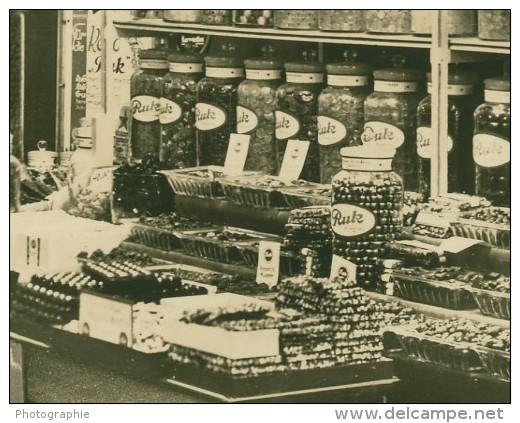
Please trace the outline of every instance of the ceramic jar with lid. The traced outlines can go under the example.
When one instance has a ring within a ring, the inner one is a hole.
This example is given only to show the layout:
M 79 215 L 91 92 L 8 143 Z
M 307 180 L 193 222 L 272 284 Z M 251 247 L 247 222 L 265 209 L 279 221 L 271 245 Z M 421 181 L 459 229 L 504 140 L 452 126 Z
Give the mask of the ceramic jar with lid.
M 195 108 L 195 118 L 197 133 L 199 165 L 224 165 L 230 134 L 236 130 L 237 89 L 244 77 L 243 61 L 238 56 L 206 56 L 205 61 L 205 77 L 197 83 L 197 102 Z
M 131 142 L 132 156 L 135 159 L 144 159 L 149 153 L 159 158 L 160 148 L 160 142 L 161 126 L 159 121 L 160 109 L 160 99 L 162 90 L 163 78 L 168 71 L 168 51 L 164 50 L 143 50 L 140 54 L 140 69 L 135 72 L 131 78 L 131 94 L 132 128 Z
M 478 76 L 472 72 L 451 71 L 449 75 L 448 82 L 448 137 L 443 141 L 447 143 L 448 159 L 448 192 L 459 192 L 474 193 L 474 175 L 471 154 L 472 124 L 472 111 L 475 107 L 475 84 Z M 432 136 L 431 121 L 432 104 L 431 91 L 431 74 L 428 72 L 428 95 L 422 99 L 418 106 L 417 117 L 417 152 L 419 159 L 420 191 L 427 199 L 430 195 L 431 171 L 430 165 L 432 152 L 431 141 Z
M 323 90 L 319 96 L 318 139 L 320 147 L 320 183 L 330 183 L 332 176 L 341 169 L 341 161 L 340 148 L 361 144 L 360 137 L 363 131 L 364 119 L 364 101 L 371 91 L 371 82 L 372 66 L 367 63 L 357 63 L 353 61 L 327 64 L 327 81 L 328 87 Z
M 317 62 L 290 62 L 285 64 L 286 74 L 286 83 L 277 88 L 275 107 L 276 128 L 275 133 L 277 141 L 278 163 L 281 166 L 288 140 L 292 139 L 309 143 L 307 154 L 301 178 L 310 181 L 319 182 L 319 156 L 317 123 L 318 109 L 318 96 L 324 87 L 325 75 L 325 66 Z
M 267 58 L 245 60 L 246 78 L 238 87 L 237 126 L 237 134 L 251 134 L 248 156 L 245 168 L 251 170 L 273 175 L 277 174 L 278 169 L 276 151 L 275 126 L 275 106 L 276 90 L 282 83 L 282 63 L 276 60 Z
M 375 288 L 379 279 L 379 267 L 378 260 L 384 255 L 386 242 L 391 242 L 398 238 L 402 229 L 403 186 L 401 178 L 392 169 L 392 160 L 395 150 L 389 146 L 355 146 L 341 149 L 342 161 L 342 170 L 333 177 L 332 184 L 331 224 L 333 235 L 333 253 L 349 261 L 356 269 L 356 282 L 365 288 Z
M 169 72 L 163 79 L 162 93 L 160 101 L 161 107 L 159 119 L 161 124 L 161 145 L 160 156 L 161 160 L 167 162 L 174 168 L 196 167 L 197 157 L 195 123 L 195 111 L 197 84 L 204 75 L 203 67 L 204 57 L 197 53 L 187 52 L 185 53 L 174 53 L 169 56 Z
M 374 71 L 374 92 L 367 97 L 364 106 L 364 132 L 361 138 L 364 144 L 380 146 L 390 146 L 397 150 L 393 163 L 394 170 L 401 176 L 406 190 L 415 191 L 419 188 L 418 177 L 418 161 L 416 149 L 417 106 L 420 99 L 420 82 L 423 74 L 417 70 L 396 67 Z
M 503 78 L 490 78 L 485 80 L 485 102 L 476 108 L 474 115 L 473 156 L 476 171 L 475 188 L 475 194 L 485 197 L 497 206 L 510 206 L 511 197 L 511 177 L 510 160 L 511 148 L 510 144 L 511 136 L 510 105 L 510 80 Z

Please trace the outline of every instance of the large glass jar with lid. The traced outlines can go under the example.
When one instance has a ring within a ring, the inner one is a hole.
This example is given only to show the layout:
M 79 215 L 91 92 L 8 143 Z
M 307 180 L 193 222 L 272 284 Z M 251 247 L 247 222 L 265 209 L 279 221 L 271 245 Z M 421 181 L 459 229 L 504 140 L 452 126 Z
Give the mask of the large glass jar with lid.
M 365 29 L 364 10 L 349 10 L 341 9 L 339 10 L 319 10 L 319 24 L 320 30 L 327 31 L 357 32 L 361 32 Z
M 411 32 L 411 10 L 400 9 L 384 10 L 378 9 L 380 10 L 365 10 L 365 23 L 367 32 L 382 33 L 394 33 L 405 34 Z
M 361 135 L 364 123 L 364 101 L 370 93 L 370 78 L 372 71 L 372 65 L 365 63 L 352 62 L 335 63 L 327 65 L 327 77 L 328 87 L 323 90 L 319 96 L 318 139 L 320 147 L 320 182 L 329 184 L 332 176 L 341 170 L 341 158 L 340 149 L 346 146 L 353 146 L 361 144 Z
M 197 101 L 195 109 L 199 165 L 224 165 L 230 134 L 236 130 L 237 89 L 244 77 L 243 60 L 237 57 L 225 56 L 206 56 L 205 61 L 206 71 L 205 76 L 197 85 Z
M 419 187 L 418 178 L 418 162 L 416 148 L 416 117 L 419 98 L 419 83 L 423 74 L 417 70 L 394 67 L 374 71 L 374 92 L 366 98 L 364 108 L 364 115 L 365 121 L 362 139 L 363 143 L 378 146 L 390 146 L 396 149 L 396 154 L 393 164 L 394 170 L 401 176 L 406 190 L 417 191 Z
M 280 86 L 276 93 L 275 113 L 278 162 L 281 167 L 288 139 L 310 142 L 301 178 L 310 181 L 318 182 L 320 177 L 319 172 L 319 155 L 317 122 L 318 108 L 318 97 L 324 87 L 325 67 L 322 63 L 310 62 L 290 62 L 285 64 L 286 74 L 286 83 Z
M 140 54 L 140 69 L 135 72 L 131 78 L 131 96 L 132 126 L 131 141 L 132 157 L 135 159 L 143 159 L 149 154 L 159 158 L 160 148 L 160 133 L 161 131 L 159 119 L 160 109 L 160 100 L 164 75 L 168 72 L 168 61 L 167 59 L 168 51 L 164 50 L 143 50 Z
M 331 225 L 333 233 L 333 254 L 342 257 L 356 266 L 356 280 L 362 286 L 372 289 L 376 288 L 379 277 L 379 269 L 378 260 L 384 255 L 386 242 L 391 242 L 399 237 L 402 227 L 403 187 L 401 178 L 392 169 L 392 160 L 396 150 L 388 146 L 365 146 L 345 147 L 340 151 L 343 157 L 342 170 L 332 178 L 332 194 Z
M 204 76 L 203 67 L 204 59 L 202 55 L 193 52 L 185 53 L 178 53 L 169 55 L 169 73 L 164 77 L 161 101 L 161 110 L 159 119 L 161 124 L 161 147 L 160 156 L 161 160 L 167 162 L 173 168 L 182 168 L 196 166 L 197 160 L 195 124 L 195 111 L 197 83 Z
M 510 80 L 503 78 L 490 78 L 485 80 L 485 103 L 477 107 L 474 114 L 473 159 L 475 163 L 476 175 L 475 191 L 477 195 L 484 196 L 496 206 L 510 206 L 511 195 L 510 146 L 511 133 L 510 118 Z
M 306 9 L 302 10 L 292 9 L 283 10 L 279 9 L 274 11 L 274 27 L 282 29 L 311 30 L 319 29 L 319 14 L 318 10 L 314 10 Z
M 475 107 L 476 102 L 474 92 L 474 86 L 478 76 L 472 72 L 451 71 L 449 75 L 448 84 L 448 109 L 447 113 L 448 123 L 448 137 L 443 141 L 447 143 L 448 159 L 448 192 L 457 192 L 474 193 L 474 174 L 471 155 L 470 156 L 472 137 L 472 111 Z M 431 173 L 431 140 L 432 136 L 431 121 L 432 104 L 431 93 L 431 74 L 428 72 L 428 95 L 419 102 L 417 114 L 417 152 L 419 160 L 420 191 L 427 199 L 430 195 Z
M 250 134 L 251 138 L 245 169 L 258 171 L 268 174 L 275 175 L 278 171 L 275 136 L 275 104 L 276 90 L 282 83 L 281 75 L 283 63 L 267 58 L 245 60 L 246 78 L 238 87 L 237 126 L 237 134 Z

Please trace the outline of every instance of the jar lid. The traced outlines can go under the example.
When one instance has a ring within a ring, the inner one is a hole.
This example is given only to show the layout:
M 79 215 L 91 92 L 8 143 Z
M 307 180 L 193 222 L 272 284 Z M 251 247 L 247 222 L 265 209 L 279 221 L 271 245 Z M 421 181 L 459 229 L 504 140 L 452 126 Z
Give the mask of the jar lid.
M 316 62 L 288 62 L 284 64 L 286 71 L 290 72 L 311 73 L 325 73 L 325 67 L 322 63 Z
M 244 60 L 244 64 L 246 69 L 269 70 L 277 70 L 283 68 L 283 63 L 274 59 L 260 58 L 255 58 L 253 59 L 248 59 Z
M 454 71 L 449 73 L 448 78 L 448 84 L 457 85 L 464 85 L 475 84 L 478 78 L 478 74 L 475 72 L 458 71 Z M 427 78 L 428 82 L 431 82 L 431 72 L 427 72 Z
M 243 61 L 240 57 L 226 56 L 205 56 L 205 65 L 208 67 L 236 68 L 243 67 Z
M 489 90 L 504 91 L 509 92 L 510 90 L 510 80 L 502 77 L 496 77 L 492 78 L 489 78 L 484 80 L 485 88 Z
M 374 70 L 373 75 L 374 75 L 374 79 L 378 80 L 393 81 L 400 82 L 413 81 L 417 81 L 421 80 L 423 75 L 421 71 L 415 69 L 395 68 L 388 68 L 384 69 Z
M 371 75 L 373 68 L 372 64 L 368 63 L 359 62 L 359 63 L 340 62 L 336 63 L 327 64 L 326 67 L 328 74 L 339 75 Z
M 168 53 L 170 53 L 170 51 L 166 50 L 153 49 L 149 49 L 147 50 L 142 50 L 140 53 L 140 59 L 143 60 L 168 60 Z
M 396 153 L 396 149 L 390 146 L 385 146 L 377 145 L 377 147 L 364 145 L 363 146 L 343 147 L 340 151 L 341 157 L 363 158 L 386 159 L 393 158 Z
M 169 62 L 178 63 L 204 63 L 204 56 L 201 54 L 194 52 L 177 52 L 170 54 L 168 57 Z

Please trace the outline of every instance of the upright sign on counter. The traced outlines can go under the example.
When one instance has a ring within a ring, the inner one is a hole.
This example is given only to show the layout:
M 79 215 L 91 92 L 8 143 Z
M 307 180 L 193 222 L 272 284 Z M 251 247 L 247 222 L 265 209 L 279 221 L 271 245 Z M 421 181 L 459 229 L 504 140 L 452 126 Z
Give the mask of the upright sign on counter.
M 290 139 L 287 144 L 279 174 L 279 177 L 286 180 L 297 180 L 299 178 L 304 166 L 310 145 L 309 141 L 296 140 Z
M 248 153 L 250 141 L 250 135 L 242 134 L 233 134 L 230 135 L 227 153 L 224 166 L 225 173 L 229 175 L 238 175 L 243 173 L 244 168 Z
M 258 263 L 256 279 L 257 283 L 264 283 L 271 287 L 278 284 L 280 263 L 280 255 L 281 243 L 270 241 L 260 241 L 258 248 Z

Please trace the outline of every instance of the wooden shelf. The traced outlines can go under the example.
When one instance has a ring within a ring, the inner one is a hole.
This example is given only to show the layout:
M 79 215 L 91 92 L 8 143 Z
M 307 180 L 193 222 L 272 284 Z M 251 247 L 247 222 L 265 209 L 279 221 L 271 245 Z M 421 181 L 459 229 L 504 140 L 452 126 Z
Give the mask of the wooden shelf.
M 454 38 L 450 39 L 449 44 L 451 50 L 454 51 L 475 52 L 480 53 L 488 53 L 503 54 L 510 55 L 510 41 L 496 41 L 482 40 L 478 38 L 474 37 L 465 37 L 463 38 Z
M 402 35 L 380 34 L 333 32 L 300 30 L 283 30 L 279 29 L 223 26 L 214 26 L 203 24 L 189 24 L 165 22 L 158 19 L 140 19 L 133 21 L 114 21 L 113 24 L 116 29 L 125 33 L 139 34 L 183 32 L 191 32 L 199 34 L 243 38 L 279 40 L 287 41 L 363 45 L 393 47 L 431 48 L 431 37 L 418 37 L 411 35 Z

